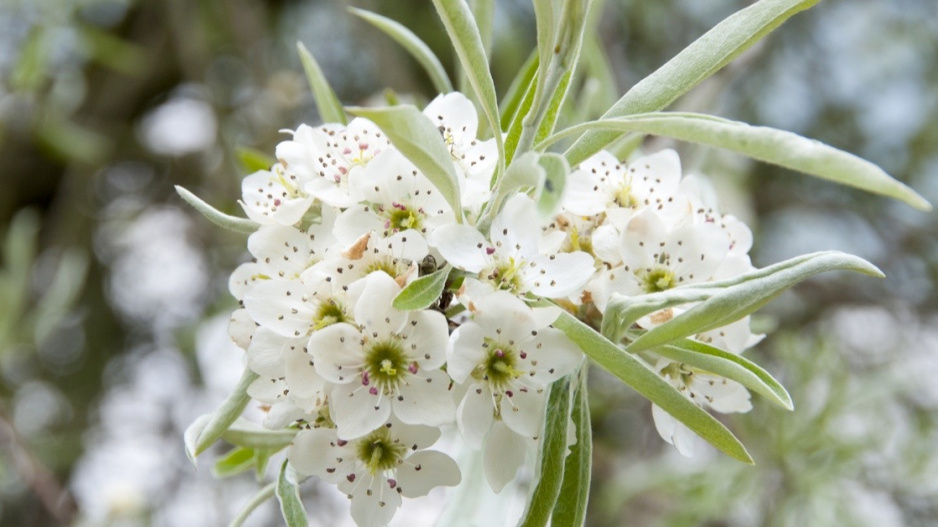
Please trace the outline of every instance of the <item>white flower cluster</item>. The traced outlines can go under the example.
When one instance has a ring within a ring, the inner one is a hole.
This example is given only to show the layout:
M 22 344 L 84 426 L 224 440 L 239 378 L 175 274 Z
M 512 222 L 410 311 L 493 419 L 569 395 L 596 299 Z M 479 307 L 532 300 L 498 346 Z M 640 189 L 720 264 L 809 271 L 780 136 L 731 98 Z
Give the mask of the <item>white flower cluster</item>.
M 682 177 L 677 155 L 669 150 L 623 165 L 607 152 L 595 155 L 570 175 L 560 212 L 549 225 L 541 220 L 534 201 L 524 193 L 508 198 L 485 233 L 455 218 L 476 218 L 487 204 L 498 155 L 493 141 L 477 140 L 477 117 L 472 103 L 458 92 L 435 98 L 423 112 L 440 130 L 458 172 L 463 210 L 455 212 L 427 177 L 400 153 L 373 122 L 357 117 L 347 125 L 301 126 L 277 148 L 277 165 L 244 178 L 242 207 L 261 226 L 247 241 L 253 260 L 240 266 L 231 277 L 230 290 L 243 306 L 233 316 L 229 334 L 246 351 L 248 367 L 260 376 L 247 393 L 268 408 L 265 425 L 271 428 L 297 427 L 299 431 L 287 457 L 298 473 L 336 484 L 350 499 L 353 519 L 362 527 L 387 525 L 403 498 L 421 497 L 436 487 L 459 484 L 460 470 L 451 457 L 430 448 L 440 435 L 440 427 L 455 422 L 467 444 L 483 451 L 485 478 L 496 493 L 511 481 L 542 433 L 548 385 L 576 370 L 584 355 L 562 332 L 552 327 L 561 309 L 531 306 L 530 300 L 543 297 L 590 312 L 603 311 L 612 294 L 631 295 L 664 290 L 677 285 L 723 278 L 749 270 L 750 232 L 739 220 L 716 213 L 701 196 L 699 180 Z M 721 412 L 749 410 L 749 393 L 739 384 L 662 359 L 655 368 L 697 403 Z M 427 309 L 404 311 L 392 307 L 395 297 L 411 282 L 448 265 L 453 269 L 443 295 Z M 738 353 L 754 341 L 745 320 L 695 337 Z M 662 436 L 687 453 L 689 431 L 657 408 L 653 414 Z M 645 329 L 674 315 L 674 310 L 652 314 L 639 322 Z

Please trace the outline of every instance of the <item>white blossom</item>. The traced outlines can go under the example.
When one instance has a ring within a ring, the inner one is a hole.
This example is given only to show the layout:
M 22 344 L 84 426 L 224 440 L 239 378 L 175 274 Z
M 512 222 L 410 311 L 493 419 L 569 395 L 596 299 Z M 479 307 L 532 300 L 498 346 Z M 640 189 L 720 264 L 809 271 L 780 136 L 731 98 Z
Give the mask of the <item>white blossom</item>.
M 301 430 L 289 450 L 288 459 L 299 474 L 315 476 L 337 486 L 351 500 L 351 516 L 359 527 L 381 527 L 388 524 L 402 501 L 402 497 L 413 498 L 424 496 L 433 488 L 439 486 L 455 486 L 461 481 L 458 465 L 447 455 L 435 450 L 425 450 L 439 439 L 440 429 L 423 426 L 411 426 L 392 420 L 359 439 L 341 440 L 334 429 L 320 428 Z
M 449 377 L 439 369 L 444 364 L 448 330 L 446 319 L 441 313 L 429 310 L 405 312 L 394 309 L 391 304 L 401 287 L 386 273 L 376 271 L 350 288 L 350 308 L 354 321 L 333 324 L 312 334 L 308 345 L 317 373 L 335 386 L 330 393 L 330 405 L 339 436 L 345 440 L 365 435 L 387 421 L 392 413 L 404 423 L 437 426 L 453 421 L 455 407 L 449 392 Z
M 457 424 L 468 444 L 476 449 L 485 446 L 484 469 L 489 485 L 498 493 L 513 477 L 525 458 L 517 452 L 539 437 L 543 421 L 547 387 L 551 382 L 571 373 L 582 359 L 582 353 L 563 333 L 549 326 L 559 314 L 558 308 L 532 308 L 516 297 L 506 292 L 495 292 L 469 302 L 472 317 L 453 332 L 447 354 L 448 374 L 457 382 L 469 385 L 457 411 Z
M 490 239 L 486 239 L 479 231 L 469 225 L 453 224 L 439 227 L 430 234 L 428 240 L 450 264 L 462 270 L 478 274 L 479 279 L 492 285 L 494 289 L 510 291 L 520 295 L 529 292 L 539 296 L 554 298 L 566 296 L 581 288 L 594 272 L 593 258 L 583 251 L 559 253 L 564 237 L 562 233 L 543 234 L 534 202 L 527 195 L 519 194 L 510 199 L 496 216 L 491 225 Z

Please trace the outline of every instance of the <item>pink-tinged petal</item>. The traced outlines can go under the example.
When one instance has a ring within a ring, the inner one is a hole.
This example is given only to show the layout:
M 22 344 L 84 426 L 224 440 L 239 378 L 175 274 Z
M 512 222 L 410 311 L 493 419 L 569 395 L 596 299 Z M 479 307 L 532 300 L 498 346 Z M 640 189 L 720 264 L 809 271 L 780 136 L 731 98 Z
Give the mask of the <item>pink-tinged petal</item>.
M 594 258 L 585 252 L 578 251 L 570 253 L 562 253 L 548 256 L 542 255 L 535 258 L 522 268 L 524 282 L 534 294 L 549 298 L 557 298 L 569 295 L 582 288 L 589 280 L 595 271 L 594 266 Z
M 402 498 L 395 489 L 390 488 L 386 478 L 377 475 L 369 485 L 366 480 L 355 487 L 351 494 L 351 515 L 358 527 L 386 527 L 402 503 Z
M 378 391 L 376 395 L 371 393 L 368 388 L 359 383 L 350 383 L 336 386 L 333 390 L 330 402 L 332 418 L 336 425 L 337 434 L 340 439 L 349 440 L 363 436 L 384 425 L 390 416 L 391 406 L 389 399 Z
M 292 346 L 299 347 L 300 351 L 305 350 L 304 339 L 293 339 L 284 337 L 265 328 L 259 327 L 256 332 L 247 351 L 246 358 L 248 367 L 253 371 L 264 377 L 281 377 L 284 373 L 284 352 Z
M 537 335 L 526 341 L 522 344 L 521 349 L 526 355 L 524 366 L 534 374 L 526 378 L 541 386 L 545 386 L 565 375 L 572 373 L 577 366 L 583 359 L 583 352 L 560 331 L 552 328 L 547 328 L 539 331 Z
M 501 401 L 500 406 L 502 421 L 514 432 L 524 437 L 531 438 L 537 438 L 542 432 L 546 402 L 546 390 L 542 388 L 520 386 L 506 391 Z M 510 390 L 511 396 L 507 395 Z
M 487 439 L 483 456 L 483 466 L 486 479 L 494 492 L 499 493 L 508 483 L 514 479 L 518 470 L 524 462 L 528 448 L 528 442 L 523 438 L 512 431 L 502 422 L 496 422 Z
M 517 194 L 508 200 L 493 221 L 490 233 L 491 240 L 500 256 L 505 259 L 512 257 L 519 261 L 526 261 L 532 259 L 538 254 L 541 235 L 540 219 L 534 201 L 525 194 Z
M 402 333 L 405 338 L 403 342 L 406 351 L 418 364 L 421 370 L 431 370 L 441 367 L 446 360 L 446 352 L 449 340 L 449 327 L 446 318 L 443 314 L 436 311 L 423 310 L 411 313 Z
M 307 295 L 306 288 L 297 280 L 266 280 L 256 284 L 251 290 L 246 293 L 243 300 L 245 307 L 255 321 L 262 326 L 286 337 L 299 337 L 307 335 L 311 329 L 313 314 Z
M 660 436 L 667 442 L 675 446 L 680 454 L 688 458 L 693 457 L 694 451 L 694 434 L 687 427 L 680 423 L 672 416 L 656 405 L 652 405 L 652 413 L 656 428 Z
M 446 373 L 440 370 L 421 371 L 417 374 L 408 376 L 407 383 L 399 387 L 396 397 L 392 396 L 392 408 L 395 415 L 403 422 L 407 424 L 433 426 L 439 426 L 453 422 L 455 418 L 455 404 L 449 392 L 450 380 Z
M 344 459 L 353 457 L 353 453 L 344 448 L 340 447 L 334 430 L 323 428 L 318 429 L 302 430 L 295 437 L 292 445 L 287 452 L 287 457 L 297 473 L 306 476 L 315 476 L 331 483 L 337 483 L 346 478 L 350 463 Z
M 403 496 L 409 498 L 413 498 L 425 496 L 434 488 L 438 486 L 457 486 L 461 480 L 461 474 L 458 466 L 454 460 L 444 453 L 430 450 L 417 452 L 405 459 L 403 464 L 397 469 L 395 478 Z
M 479 449 L 483 446 L 485 438 L 491 428 L 494 421 L 494 406 L 492 394 L 486 384 L 472 383 L 459 405 L 457 412 L 457 421 L 458 427 L 467 444 L 474 449 Z
M 400 292 L 401 288 L 393 278 L 382 272 L 373 272 L 364 279 L 364 287 L 359 298 L 355 300 L 354 313 L 356 322 L 363 326 L 363 331 L 370 336 L 377 339 L 385 338 L 402 330 L 407 322 L 408 313 L 392 308 L 393 299 Z
M 484 341 L 486 335 L 481 326 L 474 322 L 466 322 L 456 329 L 450 337 L 452 343 L 447 352 L 447 372 L 457 383 L 463 383 L 468 379 L 474 369 L 486 359 L 486 353 L 483 347 Z
M 233 312 L 227 328 L 230 339 L 241 349 L 247 350 L 249 347 L 254 334 L 257 329 L 257 325 L 245 309 L 239 309 Z
M 345 323 L 337 323 L 329 326 L 313 333 L 308 342 L 307 348 L 313 360 L 317 372 L 326 380 L 333 383 L 342 384 L 348 383 L 357 384 L 360 380 L 359 368 L 364 362 L 363 352 L 360 344 L 361 334 L 355 327 Z
M 469 226 L 458 224 L 439 226 L 431 232 L 428 239 L 429 244 L 437 249 L 447 262 L 460 269 L 475 273 L 479 272 L 491 264 L 492 260 L 486 251 L 492 247 L 479 231 Z

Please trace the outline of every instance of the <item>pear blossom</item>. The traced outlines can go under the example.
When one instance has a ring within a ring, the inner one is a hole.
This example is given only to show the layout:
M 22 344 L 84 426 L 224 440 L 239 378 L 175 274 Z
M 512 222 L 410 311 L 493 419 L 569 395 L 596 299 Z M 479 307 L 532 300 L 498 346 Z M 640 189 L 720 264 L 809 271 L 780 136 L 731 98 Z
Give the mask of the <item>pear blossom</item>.
M 313 364 L 321 377 L 334 385 L 328 397 L 339 437 L 346 440 L 360 437 L 374 430 L 387 421 L 392 413 L 404 423 L 437 426 L 454 421 L 455 406 L 449 393 L 450 379 L 440 368 L 446 359 L 445 352 L 449 333 L 446 319 L 441 313 L 429 310 L 405 312 L 392 308 L 392 301 L 401 289 L 394 279 L 382 272 L 374 272 L 352 286 L 349 292 L 352 321 L 336 323 L 312 333 L 308 345 Z
M 382 527 L 388 524 L 402 502 L 402 497 L 413 498 L 424 496 L 436 486 L 455 486 L 462 480 L 459 468 L 452 458 L 437 450 L 427 450 L 440 436 L 439 428 L 407 425 L 393 420 L 378 427 L 363 437 L 350 440 L 341 439 L 333 429 L 323 427 L 300 430 L 286 456 L 298 474 L 317 477 L 338 487 L 351 501 L 351 516 L 359 527 Z
M 384 236 L 410 229 L 415 230 L 425 235 L 436 226 L 455 222 L 454 212 L 443 196 L 429 180 L 409 161 L 398 151 L 390 149 L 384 151 L 366 168 L 351 175 L 350 180 L 351 191 L 359 203 L 350 207 L 339 216 L 335 225 L 335 233 L 341 244 L 350 244 L 366 233 L 374 231 Z
M 285 167 L 279 163 L 266 170 L 260 170 L 246 177 L 242 182 L 242 200 L 240 204 L 249 218 L 262 225 L 292 225 L 299 222 L 313 203 L 314 197 L 305 190 L 306 181 L 295 174 L 288 173 Z
M 335 244 L 335 239 L 332 233 L 336 215 L 334 210 L 329 207 L 321 207 L 319 223 L 313 223 L 304 231 L 291 226 L 269 225 L 262 226 L 248 237 L 248 249 L 253 258 L 251 262 L 240 265 L 232 274 L 229 280 L 229 290 L 234 297 L 241 300 L 246 292 L 258 282 L 273 278 L 290 279 L 298 278 L 303 271 L 326 257 L 329 251 Z
M 277 146 L 276 154 L 289 176 L 303 182 L 302 191 L 329 205 L 336 207 L 348 207 L 356 204 L 349 191 L 349 178 L 366 166 L 385 149 L 390 148 L 390 142 L 373 122 L 363 118 L 355 118 L 347 126 L 329 124 L 314 128 L 303 124 L 293 133 L 293 140 L 282 142 Z
M 373 231 L 363 235 L 353 243 L 313 266 L 310 271 L 324 276 L 326 280 L 334 282 L 338 286 L 345 287 L 375 271 L 381 271 L 393 278 L 402 287 L 417 278 L 419 265 L 429 253 L 427 243 L 418 231 L 409 229 L 391 235 L 385 238 Z
M 566 296 L 581 288 L 594 273 L 594 260 L 589 254 L 579 251 L 564 253 L 560 252 L 564 237 L 563 233 L 557 232 L 545 235 L 542 231 L 534 202 L 527 195 L 519 194 L 508 200 L 492 222 L 489 240 L 473 227 L 460 224 L 443 225 L 428 235 L 428 242 L 439 251 L 445 259 L 455 267 L 473 273 L 478 273 L 479 279 L 488 283 L 496 290 L 505 290 L 521 295 L 529 292 L 539 296 L 554 298 Z
M 668 149 L 637 159 L 626 167 L 607 151 L 601 151 L 583 162 L 568 178 L 562 202 L 564 210 L 583 216 L 594 216 L 604 213 L 613 224 L 620 226 L 635 212 L 648 208 L 670 218 L 677 218 L 681 212 L 680 206 L 683 202 L 678 193 L 681 180 L 681 167 L 677 152 Z
M 737 382 L 676 362 L 661 358 L 656 365 L 656 370 L 683 394 L 698 405 L 721 413 L 748 412 L 752 407 L 748 390 Z M 653 405 L 652 414 L 659 435 L 667 442 L 674 445 L 681 454 L 691 458 L 693 454 L 693 433 L 687 427 L 656 405 Z
M 474 448 L 485 447 L 484 468 L 487 480 L 494 491 L 499 492 L 514 476 L 525 458 L 516 451 L 527 450 L 540 433 L 543 421 L 547 387 L 554 381 L 573 372 L 584 356 L 562 332 L 548 326 L 560 315 L 559 308 L 532 308 L 515 296 L 503 291 L 497 291 L 471 301 L 469 307 L 472 317 L 453 332 L 447 352 L 448 374 L 458 383 L 467 383 L 467 390 L 457 409 L 457 424 L 467 443 Z
M 629 296 L 663 291 L 679 285 L 709 281 L 720 266 L 728 253 L 729 241 L 724 232 L 714 224 L 686 224 L 670 229 L 653 210 L 644 210 L 631 218 L 621 233 L 619 243 L 621 264 L 601 272 L 588 288 L 597 307 L 602 311 L 613 293 Z
M 460 183 L 463 205 L 470 210 L 476 210 L 490 198 L 490 181 L 498 161 L 498 154 L 494 139 L 482 141 L 477 139 L 478 117 L 475 107 L 465 95 L 457 92 L 437 96 L 425 109 L 423 113 L 437 126 L 450 152 L 460 177 Z

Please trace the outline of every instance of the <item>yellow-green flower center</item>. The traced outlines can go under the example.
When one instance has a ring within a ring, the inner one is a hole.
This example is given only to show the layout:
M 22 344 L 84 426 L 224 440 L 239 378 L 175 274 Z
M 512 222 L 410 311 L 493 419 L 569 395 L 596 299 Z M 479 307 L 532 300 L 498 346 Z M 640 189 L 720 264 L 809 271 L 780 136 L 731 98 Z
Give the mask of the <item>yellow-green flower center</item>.
M 414 371 L 417 367 L 409 358 L 398 340 L 393 338 L 375 342 L 368 347 L 365 354 L 364 379 L 367 384 L 374 384 L 377 389 L 388 390 L 393 390 L 397 387 L 407 374 Z
M 406 452 L 407 447 L 392 439 L 388 428 L 382 427 L 356 442 L 356 454 L 358 458 L 366 467 L 372 475 L 385 471 L 395 469 L 403 459 Z
M 641 277 L 642 288 L 647 293 L 661 292 L 673 288 L 676 284 L 674 273 L 669 270 L 662 268 L 658 268 L 647 272 Z
M 510 387 L 513 381 L 524 373 L 516 369 L 519 357 L 517 352 L 514 348 L 496 342 L 486 337 L 482 346 L 488 351 L 485 360 L 475 367 L 472 373 L 474 379 L 487 383 L 493 392 L 500 392 Z
M 344 322 L 348 322 L 349 320 L 342 305 L 336 300 L 331 298 L 320 303 L 313 318 L 313 326 L 315 330 L 319 330 L 336 323 Z
M 496 289 L 503 290 L 515 293 L 521 293 L 523 286 L 522 277 L 520 271 L 521 266 L 512 258 L 506 263 L 501 263 L 489 272 L 483 271 L 482 275 L 492 282 Z

